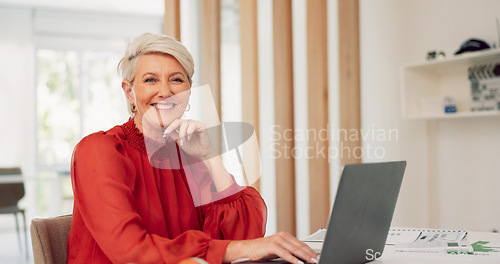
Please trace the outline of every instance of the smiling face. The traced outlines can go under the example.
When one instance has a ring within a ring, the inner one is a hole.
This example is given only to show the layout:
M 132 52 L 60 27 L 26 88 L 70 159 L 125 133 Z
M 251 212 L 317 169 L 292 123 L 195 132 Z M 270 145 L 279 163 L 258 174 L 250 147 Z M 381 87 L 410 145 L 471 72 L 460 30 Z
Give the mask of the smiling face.
M 123 81 L 122 86 L 129 101 L 137 107 L 137 111 L 134 117 L 135 125 L 144 133 L 152 134 L 163 133 L 162 128 L 166 128 L 173 120 L 181 118 L 185 111 L 190 95 L 190 84 L 184 69 L 178 61 L 172 55 L 156 54 L 145 54 L 138 57 L 136 63 L 136 70 L 133 83 Z

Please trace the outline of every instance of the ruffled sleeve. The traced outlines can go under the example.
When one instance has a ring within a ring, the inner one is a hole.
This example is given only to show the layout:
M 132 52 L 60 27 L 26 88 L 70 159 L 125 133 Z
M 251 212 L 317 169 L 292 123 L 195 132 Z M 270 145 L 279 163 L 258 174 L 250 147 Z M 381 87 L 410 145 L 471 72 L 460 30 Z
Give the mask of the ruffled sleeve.
M 138 205 L 134 197 L 136 181 L 136 169 L 120 141 L 102 133 L 91 135 L 82 140 L 75 149 L 72 164 L 72 180 L 75 199 L 75 207 L 68 247 L 72 244 L 77 246 L 84 239 L 94 239 L 96 244 L 92 248 L 68 249 L 68 263 L 105 263 L 98 261 L 100 254 L 107 257 L 113 263 L 177 263 L 181 260 L 191 257 L 199 257 L 205 259 L 210 263 L 221 263 L 229 241 L 216 239 L 250 238 L 263 234 L 262 221 L 259 225 L 255 224 L 264 218 L 262 211 L 263 203 L 257 198 L 258 194 L 250 188 L 214 203 L 206 206 L 206 215 L 204 231 L 189 230 L 174 238 L 170 239 L 150 233 L 138 212 Z M 249 228 L 243 228 L 241 225 L 249 225 Z M 239 229 L 233 225 L 240 225 Z
M 180 158 L 183 162 L 183 167 L 190 190 L 193 201 L 196 206 L 201 205 L 204 218 L 203 231 L 211 237 L 217 239 L 231 240 L 250 239 L 263 237 L 265 233 L 267 214 L 267 209 L 265 203 L 259 193 L 252 187 L 244 187 L 240 186 L 235 182 L 230 186 L 224 190 L 217 192 L 207 168 L 198 160 L 192 157 L 186 155 L 181 150 Z
M 247 187 L 242 190 L 227 197 L 222 194 L 218 194 L 225 197 L 202 207 L 205 218 L 203 231 L 211 237 L 217 239 L 239 240 L 244 239 L 250 239 L 263 237 L 265 233 L 265 227 L 267 215 L 267 209 L 265 204 L 259 193 L 252 187 Z M 235 183 L 222 192 L 228 191 L 233 192 L 230 188 L 241 188 Z

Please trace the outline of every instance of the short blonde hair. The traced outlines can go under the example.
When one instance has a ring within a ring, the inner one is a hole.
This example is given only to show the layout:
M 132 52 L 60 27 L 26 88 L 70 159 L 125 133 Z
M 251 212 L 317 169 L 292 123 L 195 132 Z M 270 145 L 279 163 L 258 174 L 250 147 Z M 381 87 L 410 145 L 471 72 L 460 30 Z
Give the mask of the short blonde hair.
M 187 48 L 174 38 L 170 36 L 147 33 L 143 33 L 137 37 L 131 42 L 128 44 L 124 55 L 118 64 L 117 69 L 123 80 L 126 80 L 132 84 L 133 84 L 136 70 L 136 63 L 137 59 L 140 55 L 157 53 L 162 54 L 167 54 L 173 56 L 181 65 L 185 70 L 189 83 L 192 84 L 192 77 L 194 73 L 194 62 L 192 57 Z M 128 108 L 131 115 L 133 116 L 131 103 L 128 101 Z
M 143 33 L 137 37 L 130 43 L 128 44 L 124 55 L 118 65 L 118 71 L 121 75 L 123 79 L 133 83 L 133 79 L 135 75 L 135 66 L 137 57 L 144 54 L 151 54 L 156 53 L 172 55 L 183 67 L 187 75 L 189 82 L 192 83 L 192 77 L 194 73 L 194 62 L 192 57 L 188 50 L 181 43 L 171 36 L 147 33 Z

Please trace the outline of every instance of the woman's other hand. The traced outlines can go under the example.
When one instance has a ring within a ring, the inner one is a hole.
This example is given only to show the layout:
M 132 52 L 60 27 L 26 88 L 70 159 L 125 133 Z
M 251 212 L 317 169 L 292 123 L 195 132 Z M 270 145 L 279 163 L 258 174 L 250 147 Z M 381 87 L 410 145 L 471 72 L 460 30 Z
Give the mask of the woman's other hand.
M 201 160 L 205 160 L 216 156 L 216 151 L 213 147 L 210 141 L 206 125 L 203 123 L 195 120 L 189 119 L 176 119 L 170 123 L 164 133 L 165 136 L 173 138 L 186 153 L 197 158 Z
M 306 244 L 288 233 L 284 232 L 280 232 L 271 236 L 252 240 L 235 240 L 230 242 L 226 250 L 226 253 L 224 257 L 224 262 L 230 262 L 240 258 L 248 258 L 251 260 L 256 260 L 271 259 L 280 257 L 290 263 L 302 263 L 299 261 L 303 261 L 311 263 L 317 263 L 319 255 Z

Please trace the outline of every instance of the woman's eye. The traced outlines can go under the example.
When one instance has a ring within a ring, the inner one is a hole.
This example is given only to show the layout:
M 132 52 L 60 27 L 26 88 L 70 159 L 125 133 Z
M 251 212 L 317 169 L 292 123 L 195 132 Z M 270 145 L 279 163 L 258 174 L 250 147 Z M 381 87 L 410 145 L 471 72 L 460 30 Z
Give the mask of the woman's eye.
M 146 82 L 155 82 L 155 79 L 153 78 L 149 78 L 144 81 Z
M 182 83 L 185 81 L 181 78 L 173 78 L 172 81 L 178 83 Z

